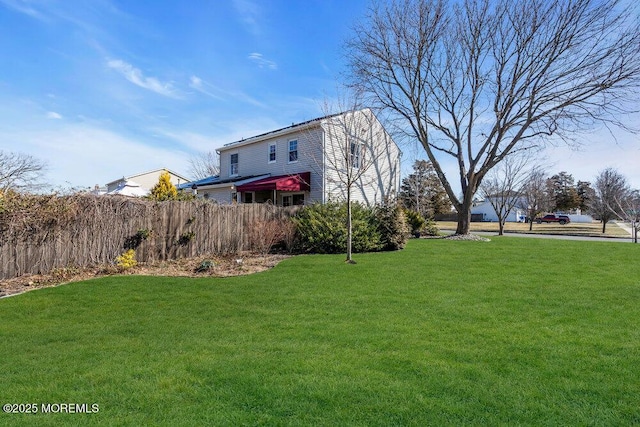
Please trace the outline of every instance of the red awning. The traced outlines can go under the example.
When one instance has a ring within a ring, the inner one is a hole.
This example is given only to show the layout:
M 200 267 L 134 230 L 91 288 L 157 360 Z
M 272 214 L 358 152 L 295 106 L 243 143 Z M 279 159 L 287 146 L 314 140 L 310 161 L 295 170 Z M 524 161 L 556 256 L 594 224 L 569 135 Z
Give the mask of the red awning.
M 310 172 L 304 172 L 298 174 L 269 177 L 254 181 L 243 185 L 237 186 L 237 191 L 241 192 L 254 191 L 265 191 L 272 190 L 293 192 L 300 191 L 310 191 Z

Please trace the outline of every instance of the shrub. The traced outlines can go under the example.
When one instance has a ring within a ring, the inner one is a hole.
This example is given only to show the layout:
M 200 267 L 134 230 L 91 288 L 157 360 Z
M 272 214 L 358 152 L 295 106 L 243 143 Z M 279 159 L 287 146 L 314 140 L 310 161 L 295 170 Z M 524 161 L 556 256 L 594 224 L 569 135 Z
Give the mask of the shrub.
M 298 236 L 297 233 L 296 225 L 291 219 L 287 219 L 282 221 L 282 228 L 283 234 L 281 243 L 283 244 L 285 250 L 291 253 L 295 250 L 296 245 Z
M 433 236 L 437 236 L 440 235 L 440 232 L 436 225 L 436 222 L 432 219 L 428 219 L 425 224 L 421 232 L 425 235 Z
M 404 248 L 406 243 L 408 234 L 410 230 L 403 211 L 397 203 L 393 202 L 388 202 L 377 206 L 375 210 L 377 223 L 381 238 L 382 250 L 396 250 Z
M 199 273 L 203 273 L 208 272 L 214 268 L 215 266 L 215 262 L 211 260 L 204 260 L 196 267 L 195 272 Z
M 52 231 L 65 227 L 74 222 L 75 217 L 78 211 L 78 197 L 61 197 L 56 194 L 24 194 L 9 190 L 0 193 L 0 246 L 10 241 L 8 236 L 12 236 L 13 242 L 27 238 L 32 242 L 40 243 L 53 235 Z
M 347 234 L 347 210 L 346 203 L 329 202 L 325 204 L 316 203 L 300 210 L 294 218 L 298 233 L 300 246 L 303 251 L 318 253 L 342 253 L 346 252 Z M 375 213 L 373 209 L 367 208 L 358 203 L 352 203 L 352 252 L 361 252 L 376 251 L 382 249 L 381 237 L 377 224 Z
M 126 270 L 136 266 L 137 262 L 135 258 L 135 250 L 129 249 L 120 255 L 121 256 L 116 257 L 116 266 L 122 270 Z
M 269 253 L 275 245 L 280 244 L 286 245 L 285 239 L 293 239 L 290 235 L 290 221 L 286 220 L 259 220 L 254 223 L 250 231 L 250 245 L 253 250 L 263 255 L 265 255 Z
M 411 234 L 419 236 L 423 229 L 426 223 L 425 219 L 422 216 L 419 212 L 411 209 L 406 209 L 404 212 L 405 216 L 411 232 Z

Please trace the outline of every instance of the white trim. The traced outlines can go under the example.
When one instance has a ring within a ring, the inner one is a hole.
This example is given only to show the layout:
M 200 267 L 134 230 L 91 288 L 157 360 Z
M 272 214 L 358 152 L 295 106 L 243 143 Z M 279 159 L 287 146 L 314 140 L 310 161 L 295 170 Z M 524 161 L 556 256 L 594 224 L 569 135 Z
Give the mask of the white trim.
M 236 153 L 238 152 L 230 154 L 229 177 L 234 177 L 239 175 L 239 153 Z M 236 156 L 235 171 L 234 173 L 233 168 L 234 164 L 233 160 L 233 156 Z
M 269 143 L 268 146 L 268 164 L 272 164 L 277 162 L 277 145 L 274 141 L 274 143 Z M 274 151 L 273 152 L 274 156 L 274 160 L 271 160 L 271 156 L 272 152 L 271 151 L 271 147 L 274 147 Z
M 289 164 L 293 163 L 297 163 L 299 160 L 299 142 L 298 138 L 294 138 L 289 140 L 288 141 L 287 159 Z M 292 152 L 291 147 L 291 143 L 294 142 L 294 140 L 296 144 L 296 148 L 295 152 L 296 154 L 296 158 L 295 160 L 291 160 L 291 154 Z

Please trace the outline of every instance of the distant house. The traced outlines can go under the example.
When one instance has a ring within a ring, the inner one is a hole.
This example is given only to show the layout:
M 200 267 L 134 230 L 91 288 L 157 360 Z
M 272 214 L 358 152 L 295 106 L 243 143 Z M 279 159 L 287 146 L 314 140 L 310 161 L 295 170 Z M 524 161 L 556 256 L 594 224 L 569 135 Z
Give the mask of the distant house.
M 482 218 L 481 221 L 492 222 L 498 222 L 498 217 L 489 197 L 484 200 L 476 202 L 471 209 L 472 216 L 478 218 Z M 526 209 L 523 209 L 516 204 L 514 208 L 510 210 L 506 218 L 506 222 L 526 222 Z
M 347 168 L 359 168 L 362 160 L 375 158 L 371 168 L 364 169 L 363 177 L 352 186 L 352 200 L 371 205 L 382 201 L 387 197 L 396 195 L 399 187 L 401 151 L 369 108 L 318 118 L 231 143 L 217 149 L 220 160 L 220 175 L 182 185 L 182 190 L 191 189 L 199 196 L 221 203 L 260 203 L 269 202 L 282 206 L 298 205 L 344 199 L 346 188 L 340 178 Z M 345 130 L 340 130 L 339 124 L 347 121 L 362 135 L 366 136 L 366 143 L 355 143 L 356 139 Z M 336 162 L 339 150 L 347 146 L 351 150 L 347 161 Z
M 135 188 L 135 195 L 143 195 L 149 193 L 152 188 L 158 183 L 160 175 L 164 172 L 168 172 L 171 178 L 171 182 L 177 187 L 191 180 L 166 168 L 163 168 L 123 177 L 119 179 L 110 182 L 106 184 L 106 188 L 107 194 L 123 194 L 122 191 L 126 192 L 131 189 Z

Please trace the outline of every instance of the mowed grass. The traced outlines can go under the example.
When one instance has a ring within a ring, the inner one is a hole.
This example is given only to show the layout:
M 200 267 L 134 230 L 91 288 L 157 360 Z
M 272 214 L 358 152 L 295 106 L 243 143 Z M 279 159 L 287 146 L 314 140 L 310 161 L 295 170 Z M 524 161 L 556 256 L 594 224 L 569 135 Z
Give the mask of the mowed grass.
M 490 242 L 412 240 L 402 252 L 355 255 L 358 265 L 344 265 L 344 256 L 301 256 L 285 261 L 270 271 L 250 276 L 221 279 L 137 277 L 110 277 L 31 292 L 0 300 L 0 403 L 98 403 L 98 414 L 0 414 L 1 425 L 323 425 L 330 426 L 449 425 L 640 425 L 640 245 L 603 242 L 582 242 L 496 237 Z
M 579 236 L 617 238 L 623 238 L 630 239 L 630 233 L 620 227 L 614 222 L 607 223 L 604 235 L 602 232 L 602 225 L 600 222 L 582 223 L 574 222 L 563 225 L 551 223 L 533 224 L 532 230 L 529 230 L 529 224 L 524 223 L 506 222 L 504 231 L 510 233 L 541 234 Z M 499 232 L 499 224 L 496 222 L 472 222 L 470 225 L 471 232 Z M 440 221 L 436 223 L 438 228 L 442 230 L 455 231 L 457 226 L 456 222 Z

